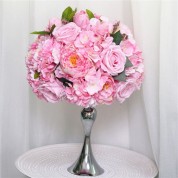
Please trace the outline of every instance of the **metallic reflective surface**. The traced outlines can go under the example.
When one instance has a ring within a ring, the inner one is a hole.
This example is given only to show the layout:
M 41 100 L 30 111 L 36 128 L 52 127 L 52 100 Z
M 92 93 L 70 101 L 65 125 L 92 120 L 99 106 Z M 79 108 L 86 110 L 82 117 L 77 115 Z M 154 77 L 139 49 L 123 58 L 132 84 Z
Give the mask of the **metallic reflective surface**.
M 83 125 L 85 136 L 82 150 L 80 155 L 77 161 L 70 167 L 68 169 L 69 172 L 76 175 L 91 176 L 95 176 L 100 175 L 105 172 L 104 171 L 98 164 L 95 159 L 93 155 L 90 140 L 90 136 L 92 127 L 94 122 L 96 118 L 96 115 L 97 113 L 95 108 L 84 108 L 81 113 L 81 118 Z

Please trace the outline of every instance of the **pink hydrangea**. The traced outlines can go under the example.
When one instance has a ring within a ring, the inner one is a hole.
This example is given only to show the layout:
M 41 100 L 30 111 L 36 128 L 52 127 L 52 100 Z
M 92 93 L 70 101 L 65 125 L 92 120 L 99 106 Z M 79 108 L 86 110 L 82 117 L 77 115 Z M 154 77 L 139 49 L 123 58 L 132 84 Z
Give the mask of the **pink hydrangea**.
M 86 91 L 91 95 L 92 95 L 99 92 L 103 87 L 106 82 L 106 81 L 108 78 L 109 77 L 105 75 L 101 75 L 103 74 L 101 70 L 96 71 L 95 67 L 94 69 L 93 67 L 87 74 L 85 77 L 86 85 Z
M 121 34 L 126 34 L 129 38 L 133 38 L 133 36 L 130 29 L 124 24 L 123 23 L 119 23 L 119 27 L 118 30 L 120 30 Z
M 110 35 L 108 34 L 112 33 L 113 28 L 113 24 L 110 22 L 104 19 L 105 20 L 94 18 L 93 17 L 90 21 L 90 30 L 97 34 L 98 35 L 100 35 L 104 37 L 107 35 Z
M 79 105 L 83 107 L 93 107 L 99 104 L 112 104 L 114 100 L 118 100 L 121 103 L 131 96 L 134 91 L 140 89 L 143 79 L 144 68 L 142 54 L 137 45 L 129 28 L 122 23 L 118 23 L 115 25 L 105 17 L 95 13 L 93 18 L 89 19 L 87 12 L 82 10 L 83 11 L 76 12 L 70 21 L 58 18 L 52 18 L 44 31 L 39 32 L 37 39 L 31 44 L 26 58 L 27 74 L 27 79 L 37 97 L 46 101 L 54 103 L 58 102 L 62 99 L 64 99 L 71 103 Z M 119 41 L 115 38 L 116 32 L 119 32 Z
M 74 43 L 77 48 L 80 48 L 89 47 L 93 46 L 95 41 L 96 41 L 96 39 L 95 35 L 93 31 L 82 31 L 79 35 L 75 42 Z
M 126 56 L 132 56 L 135 50 L 135 45 L 136 47 L 135 42 L 133 39 L 128 39 L 123 41 L 120 43 L 121 48 L 123 52 Z

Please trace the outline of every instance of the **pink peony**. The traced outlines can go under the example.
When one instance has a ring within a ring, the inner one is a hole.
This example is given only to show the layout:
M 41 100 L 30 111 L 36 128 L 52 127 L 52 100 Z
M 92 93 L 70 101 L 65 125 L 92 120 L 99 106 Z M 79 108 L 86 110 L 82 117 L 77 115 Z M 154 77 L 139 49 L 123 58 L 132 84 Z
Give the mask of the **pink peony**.
M 75 47 L 72 46 L 64 48 L 61 57 L 61 67 L 63 71 L 73 77 L 73 78 L 84 77 L 87 73 L 93 66 L 92 62 L 88 59 L 83 56 L 80 52 L 75 49 Z
M 85 29 L 86 29 L 89 24 L 89 20 L 88 16 L 86 12 L 82 10 L 82 11 L 77 12 L 74 17 L 74 19 L 73 19 L 75 24 L 79 26 L 80 28 Z
M 97 95 L 96 93 L 96 97 L 95 97 L 98 103 L 101 104 L 105 104 L 109 105 L 112 104 L 113 101 L 115 97 L 115 83 L 112 77 L 110 75 L 107 80 L 103 86 L 102 90 L 99 91 Z
M 73 82 L 73 87 L 67 87 L 65 90 L 67 102 L 68 100 L 70 103 L 74 103 L 81 106 L 86 107 L 88 107 L 92 105 L 93 104 L 92 102 L 92 98 L 90 94 L 86 91 L 85 82 L 82 78 L 74 79 L 75 78 L 71 79 L 73 78 L 69 79 Z
M 102 59 L 101 66 L 102 69 L 107 72 L 111 75 L 114 75 L 112 76 L 119 74 L 117 73 L 121 73 L 124 69 L 124 67 L 126 62 L 126 58 L 124 54 L 121 50 L 119 46 L 114 44 L 112 45 L 111 45 L 107 48 L 102 51 L 101 56 Z
M 71 22 L 61 27 L 56 27 L 53 32 L 54 37 L 55 37 L 58 42 L 62 42 L 66 44 L 68 44 L 75 41 L 76 38 L 79 34 L 81 30 L 80 27 L 78 27 L 75 23 Z
M 43 98 L 47 101 L 53 103 L 59 102 L 64 95 L 65 94 L 64 92 L 64 88 L 62 84 L 61 83 L 57 83 L 56 81 L 52 82 L 47 82 L 39 86 L 38 91 L 41 95 L 41 98 Z

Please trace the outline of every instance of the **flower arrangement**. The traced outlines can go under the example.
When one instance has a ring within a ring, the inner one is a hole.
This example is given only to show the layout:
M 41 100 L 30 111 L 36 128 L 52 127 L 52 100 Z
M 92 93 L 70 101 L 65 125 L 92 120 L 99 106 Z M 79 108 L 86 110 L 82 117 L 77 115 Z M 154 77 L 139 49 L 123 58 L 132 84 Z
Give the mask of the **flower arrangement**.
M 127 26 L 120 22 L 110 22 L 106 17 L 94 14 L 88 9 L 86 11 L 82 10 L 80 11 L 74 10 L 70 7 L 67 7 L 62 14 L 62 18 L 52 18 L 44 31 L 38 31 L 31 33 L 39 35 L 33 44 L 31 44 L 26 60 L 26 64 L 28 71 L 27 79 L 33 90 L 39 98 L 54 103 L 64 99 L 71 103 L 73 103 L 85 107 L 91 107 L 100 104 L 111 104 L 116 99 L 121 103 L 132 94 L 135 90 L 139 89 L 143 80 L 143 72 L 144 68 L 140 50 L 138 48 L 131 32 Z

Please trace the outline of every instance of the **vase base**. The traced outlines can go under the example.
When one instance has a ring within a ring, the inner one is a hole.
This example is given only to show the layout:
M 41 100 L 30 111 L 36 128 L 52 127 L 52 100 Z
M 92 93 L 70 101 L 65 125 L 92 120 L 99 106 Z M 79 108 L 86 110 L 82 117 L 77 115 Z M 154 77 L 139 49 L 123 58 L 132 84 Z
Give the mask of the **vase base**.
M 83 176 L 98 176 L 104 173 L 104 171 L 95 161 L 95 164 L 91 164 L 93 165 L 91 167 L 86 169 L 87 168 L 79 167 L 77 166 L 79 165 L 75 164 L 73 165 L 67 169 L 69 173 L 76 175 Z M 86 165 L 85 167 L 87 167 Z
M 96 176 L 100 175 L 104 173 L 104 169 L 101 168 L 95 159 L 93 155 L 92 150 L 90 143 L 90 137 L 85 137 L 84 144 L 80 155 L 76 162 L 71 166 L 67 169 L 69 173 L 77 175 L 86 176 Z

